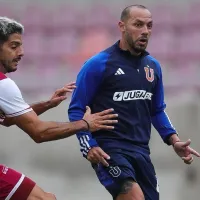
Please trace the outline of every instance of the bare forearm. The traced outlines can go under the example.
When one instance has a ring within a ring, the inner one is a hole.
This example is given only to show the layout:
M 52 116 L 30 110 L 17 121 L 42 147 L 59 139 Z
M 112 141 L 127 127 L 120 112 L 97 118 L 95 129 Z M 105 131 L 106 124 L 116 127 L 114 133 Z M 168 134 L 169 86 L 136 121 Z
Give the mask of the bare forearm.
M 32 108 L 37 115 L 40 115 L 53 107 L 51 106 L 50 101 L 43 101 L 45 102 L 41 102 L 30 105 L 31 108 L 32 106 Z M 6 117 L 2 123 L 1 121 L 1 125 L 8 127 L 16 124 L 15 123 L 15 122 L 13 118 L 12 117 L 10 118 Z
M 170 144 L 173 145 L 177 142 L 180 141 L 179 137 L 176 135 L 178 134 L 174 134 L 170 136 L 169 141 Z
M 40 143 L 49 141 L 62 139 L 73 135 L 80 131 L 87 131 L 88 129 L 88 127 L 86 123 L 82 120 L 74 122 L 72 122 L 58 123 L 60 122 L 45 122 L 39 127 L 38 127 L 36 135 L 37 135 L 36 140 L 36 142 Z
M 40 115 L 53 107 L 51 106 L 50 102 L 51 101 L 44 101 L 42 102 L 31 104 L 31 106 L 34 111 L 37 115 Z

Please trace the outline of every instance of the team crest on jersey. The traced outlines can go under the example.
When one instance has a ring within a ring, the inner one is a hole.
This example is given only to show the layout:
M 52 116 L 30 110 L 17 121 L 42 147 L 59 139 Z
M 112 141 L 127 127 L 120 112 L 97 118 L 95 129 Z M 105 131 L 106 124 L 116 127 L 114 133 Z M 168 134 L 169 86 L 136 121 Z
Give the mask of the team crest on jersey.
M 110 167 L 109 173 L 114 177 L 116 177 L 120 176 L 121 172 L 121 169 L 117 166 L 113 167 Z
M 148 66 L 144 67 L 145 72 L 146 74 L 146 78 L 149 82 L 153 82 L 154 80 L 154 70 L 147 65 Z

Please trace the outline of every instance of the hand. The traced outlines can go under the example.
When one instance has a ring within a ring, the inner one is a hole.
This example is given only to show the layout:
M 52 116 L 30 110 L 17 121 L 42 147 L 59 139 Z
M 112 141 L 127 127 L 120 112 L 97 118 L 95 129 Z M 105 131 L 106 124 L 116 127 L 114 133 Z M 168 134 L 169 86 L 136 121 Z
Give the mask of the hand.
M 50 100 L 50 107 L 55 107 L 57 106 L 68 97 L 65 95 L 69 92 L 71 93 L 73 90 L 74 89 L 76 88 L 75 83 L 76 82 L 71 82 L 73 83 L 70 83 L 64 86 L 63 88 L 57 89 L 53 95 Z
M 175 143 L 173 147 L 175 152 L 177 153 L 177 155 L 181 157 L 184 162 L 184 163 L 189 164 L 191 164 L 193 162 L 193 158 L 192 154 L 198 157 L 200 157 L 200 154 L 190 147 L 189 146 L 191 142 L 190 138 L 189 140 L 188 140 L 185 142 L 183 142 L 179 141 Z
M 94 164 L 102 163 L 104 166 L 108 167 L 109 165 L 107 161 L 105 161 L 110 159 L 110 156 L 105 153 L 100 147 L 94 147 L 90 149 L 88 153 L 87 158 L 91 163 L 96 163 Z
M 114 120 L 114 118 L 118 117 L 118 114 L 110 114 L 115 110 L 113 109 L 108 109 L 101 112 L 96 113 L 92 114 L 91 115 L 91 111 L 90 107 L 87 106 L 86 109 L 86 111 L 83 117 L 84 120 L 88 122 L 89 127 L 88 127 L 90 132 L 92 132 L 97 131 L 101 129 L 105 129 L 109 130 L 110 129 L 114 129 L 114 125 L 113 127 L 112 125 L 118 122 L 118 120 Z

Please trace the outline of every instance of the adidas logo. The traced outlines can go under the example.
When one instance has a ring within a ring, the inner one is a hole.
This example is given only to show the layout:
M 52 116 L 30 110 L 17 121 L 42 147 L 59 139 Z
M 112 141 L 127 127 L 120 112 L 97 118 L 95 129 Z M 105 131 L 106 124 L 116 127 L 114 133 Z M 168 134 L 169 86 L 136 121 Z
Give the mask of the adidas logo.
M 120 75 L 125 74 L 121 68 L 118 68 L 118 69 L 115 74 L 116 75 Z

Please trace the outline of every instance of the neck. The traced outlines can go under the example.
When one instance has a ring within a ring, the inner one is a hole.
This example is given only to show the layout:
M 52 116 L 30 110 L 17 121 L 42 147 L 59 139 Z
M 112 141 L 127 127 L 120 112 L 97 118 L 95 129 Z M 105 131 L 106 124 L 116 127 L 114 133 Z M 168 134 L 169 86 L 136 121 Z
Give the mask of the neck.
M 7 72 L 2 64 L 0 64 L 0 72 L 2 72 L 4 74 L 8 73 Z
M 135 56 L 138 56 L 142 53 L 138 53 L 133 50 L 126 41 L 122 38 L 119 43 L 119 47 L 123 50 L 128 50 L 131 54 Z

